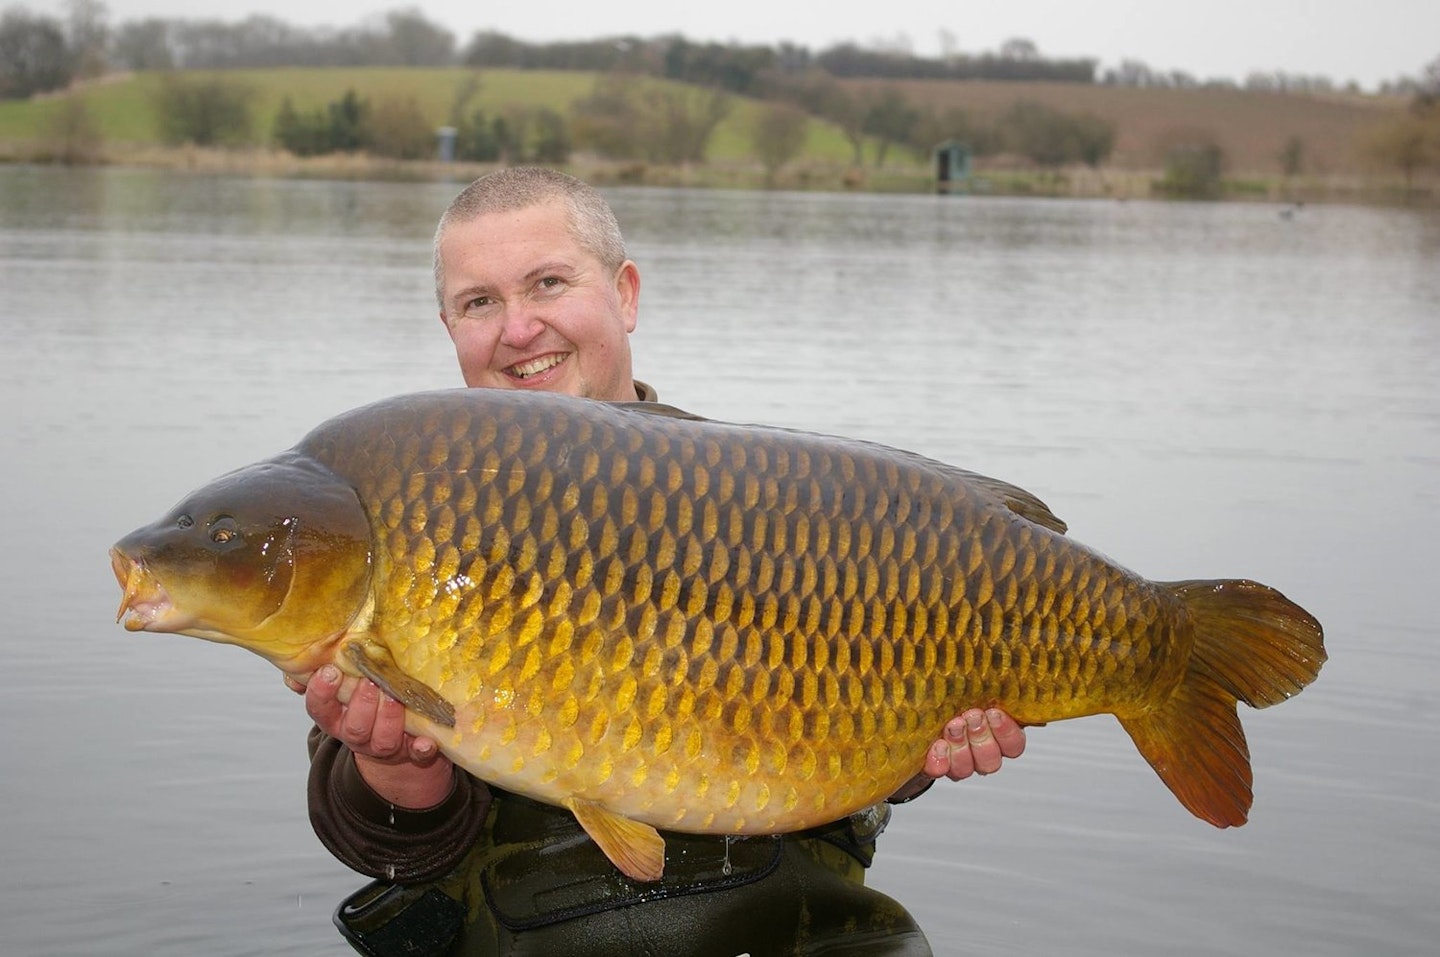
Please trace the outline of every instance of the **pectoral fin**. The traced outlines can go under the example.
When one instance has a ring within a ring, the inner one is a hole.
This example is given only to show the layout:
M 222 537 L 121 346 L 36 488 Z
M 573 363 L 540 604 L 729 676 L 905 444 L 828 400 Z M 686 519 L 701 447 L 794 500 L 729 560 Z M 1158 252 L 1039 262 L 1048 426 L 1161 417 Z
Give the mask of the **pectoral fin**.
M 455 725 L 454 707 L 432 688 L 402 671 L 386 647 L 374 641 L 350 641 L 343 649 L 350 662 L 360 674 L 374 682 L 386 694 L 405 705 L 407 709 L 448 727 Z
M 564 806 L 573 813 L 583 828 L 618 869 L 634 880 L 645 882 L 659 881 L 664 871 L 664 840 L 653 827 L 616 814 L 595 803 L 572 798 L 564 802 Z

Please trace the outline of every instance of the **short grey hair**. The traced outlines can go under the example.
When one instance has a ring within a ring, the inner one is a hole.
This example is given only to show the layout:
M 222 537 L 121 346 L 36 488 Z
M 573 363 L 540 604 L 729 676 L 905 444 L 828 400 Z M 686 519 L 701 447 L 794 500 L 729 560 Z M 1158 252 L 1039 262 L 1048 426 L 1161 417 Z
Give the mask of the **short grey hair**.
M 572 176 L 552 169 L 537 167 L 512 167 L 498 170 L 477 179 L 456 196 L 440 219 L 433 241 L 433 266 L 436 296 L 442 312 L 445 308 L 443 269 L 440 254 L 440 245 L 444 234 L 451 225 L 472 220 L 490 213 L 521 210 L 559 200 L 566 205 L 570 234 L 581 247 L 596 256 L 608 271 L 617 271 L 627 258 L 623 237 L 617 220 L 609 204 L 592 186 Z

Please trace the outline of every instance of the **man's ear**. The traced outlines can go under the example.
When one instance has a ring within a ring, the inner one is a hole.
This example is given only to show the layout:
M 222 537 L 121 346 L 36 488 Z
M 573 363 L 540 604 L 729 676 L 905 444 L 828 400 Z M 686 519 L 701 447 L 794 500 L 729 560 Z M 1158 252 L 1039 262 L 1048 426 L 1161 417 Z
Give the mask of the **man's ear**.
M 627 260 L 620 266 L 615 278 L 615 286 L 627 332 L 633 332 L 637 323 L 640 286 L 640 276 L 638 268 L 633 261 Z

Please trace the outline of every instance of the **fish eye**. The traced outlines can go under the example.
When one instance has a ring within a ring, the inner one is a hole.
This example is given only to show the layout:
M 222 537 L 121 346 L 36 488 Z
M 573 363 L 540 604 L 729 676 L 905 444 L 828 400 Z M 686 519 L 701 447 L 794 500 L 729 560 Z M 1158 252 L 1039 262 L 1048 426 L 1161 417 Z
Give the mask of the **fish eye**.
M 186 530 L 194 525 L 193 517 L 187 514 L 183 514 L 178 517 L 177 523 L 178 527 Z
M 222 515 L 217 517 L 211 522 L 209 535 L 213 543 L 220 545 L 224 545 L 241 538 L 241 533 L 232 517 L 227 515 Z

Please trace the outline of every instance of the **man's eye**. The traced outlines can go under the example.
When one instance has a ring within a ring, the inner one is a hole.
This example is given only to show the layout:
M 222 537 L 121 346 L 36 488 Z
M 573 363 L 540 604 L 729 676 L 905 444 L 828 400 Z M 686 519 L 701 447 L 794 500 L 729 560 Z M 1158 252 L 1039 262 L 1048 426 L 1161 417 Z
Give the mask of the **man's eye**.
M 539 288 L 543 291 L 549 291 L 558 289 L 564 285 L 563 280 L 552 276 L 543 278 L 538 283 Z

